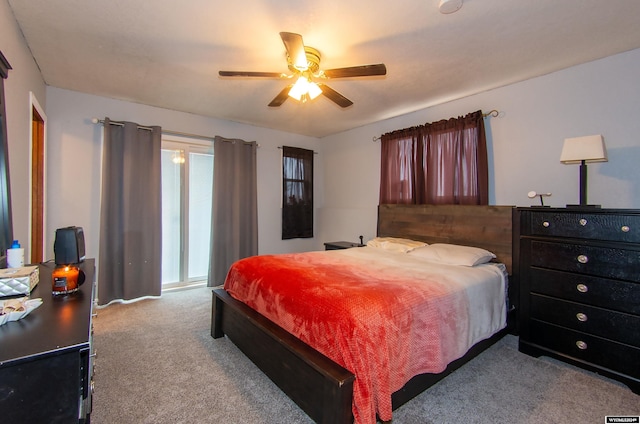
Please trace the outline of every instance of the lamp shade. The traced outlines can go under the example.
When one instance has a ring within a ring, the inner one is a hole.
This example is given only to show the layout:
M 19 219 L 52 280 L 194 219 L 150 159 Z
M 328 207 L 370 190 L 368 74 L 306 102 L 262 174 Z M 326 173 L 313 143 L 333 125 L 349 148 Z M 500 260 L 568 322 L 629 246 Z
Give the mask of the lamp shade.
M 588 162 L 607 162 L 608 160 L 605 144 L 602 135 L 593 135 L 581 137 L 569 138 L 564 140 L 560 161 L 565 164 L 578 164 L 583 161 Z
M 301 100 L 302 96 L 308 92 L 308 87 L 309 83 L 305 77 L 300 76 L 288 93 L 289 96 L 299 101 Z

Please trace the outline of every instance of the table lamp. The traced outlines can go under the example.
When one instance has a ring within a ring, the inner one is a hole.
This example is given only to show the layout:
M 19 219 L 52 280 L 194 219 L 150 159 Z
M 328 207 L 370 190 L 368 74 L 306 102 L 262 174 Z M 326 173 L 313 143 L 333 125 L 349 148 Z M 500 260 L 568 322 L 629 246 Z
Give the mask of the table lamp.
M 601 207 L 598 205 L 587 205 L 587 163 L 592 162 L 608 162 L 605 144 L 602 135 L 592 135 L 582 137 L 568 138 L 564 140 L 560 161 L 564 164 L 580 164 L 580 201 L 579 205 L 567 205 L 567 207 Z

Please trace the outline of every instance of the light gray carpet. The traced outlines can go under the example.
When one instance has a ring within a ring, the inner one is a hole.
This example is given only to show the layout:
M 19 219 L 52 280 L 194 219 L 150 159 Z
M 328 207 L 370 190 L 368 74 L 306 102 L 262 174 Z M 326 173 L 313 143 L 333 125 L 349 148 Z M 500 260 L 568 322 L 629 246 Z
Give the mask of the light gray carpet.
M 129 304 L 115 304 L 99 310 L 95 323 L 94 343 L 97 350 L 94 398 L 92 424 L 131 423 L 167 424 L 188 423 L 308 423 L 313 422 L 266 377 L 226 338 L 214 340 L 210 336 L 211 290 L 206 287 L 166 293 L 159 299 L 151 299 Z M 393 424 L 434 423 L 512 423 L 525 424 L 558 423 L 603 423 L 605 415 L 640 415 L 640 397 L 621 384 L 547 358 L 533 358 L 517 352 L 517 337 L 507 336 L 491 348 L 433 387 L 394 412 Z

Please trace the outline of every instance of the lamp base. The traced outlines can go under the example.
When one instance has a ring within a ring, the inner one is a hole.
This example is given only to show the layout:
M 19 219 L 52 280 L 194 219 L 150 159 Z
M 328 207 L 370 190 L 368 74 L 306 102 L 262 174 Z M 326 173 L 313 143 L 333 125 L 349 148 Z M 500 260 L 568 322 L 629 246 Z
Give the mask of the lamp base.
M 568 204 L 567 203 L 566 208 L 575 209 L 588 209 L 586 210 L 601 208 L 601 205 L 588 205 L 572 204 Z

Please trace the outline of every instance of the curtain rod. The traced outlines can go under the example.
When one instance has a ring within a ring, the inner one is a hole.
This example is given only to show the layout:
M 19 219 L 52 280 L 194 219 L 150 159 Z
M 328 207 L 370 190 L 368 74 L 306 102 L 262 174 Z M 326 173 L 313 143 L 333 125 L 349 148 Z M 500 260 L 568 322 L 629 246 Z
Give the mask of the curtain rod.
M 283 149 L 284 146 L 279 146 L 276 148 L 280 149 Z M 319 152 L 313 151 L 314 154 L 319 154 Z
M 162 133 L 168 135 L 185 136 L 183 137 L 195 138 L 213 141 L 216 138 L 212 137 L 182 132 L 167 130 L 162 129 Z M 104 124 L 104 120 L 96 118 L 92 118 L 92 122 L 95 124 Z M 113 125 L 124 126 L 124 122 L 114 121 L 109 122 Z M 148 130 L 150 131 L 153 128 L 139 125 L 138 126 L 139 129 Z
M 493 117 L 498 117 L 500 113 L 498 110 L 493 109 L 490 112 L 483 114 L 483 118 L 484 116 L 485 118 L 490 116 Z M 381 140 L 381 136 L 374 136 L 372 139 L 373 142 L 377 142 L 377 141 Z

